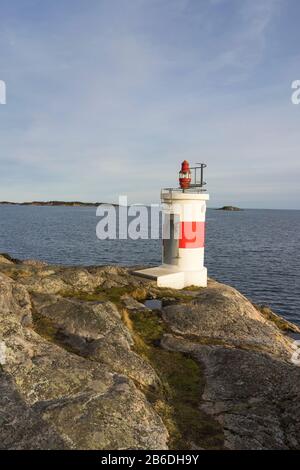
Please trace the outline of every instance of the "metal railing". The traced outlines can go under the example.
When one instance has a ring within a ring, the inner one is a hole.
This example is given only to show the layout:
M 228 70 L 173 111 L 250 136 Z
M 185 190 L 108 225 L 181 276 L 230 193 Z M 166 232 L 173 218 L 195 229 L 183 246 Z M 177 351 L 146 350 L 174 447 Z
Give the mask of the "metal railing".
M 206 164 L 202 163 L 196 163 L 195 166 L 190 168 L 190 169 L 192 173 L 192 183 L 190 184 L 190 188 L 196 187 L 197 188 L 202 188 L 207 184 L 204 180 L 204 170 L 207 166 Z
M 188 189 L 183 189 L 179 187 L 173 188 L 163 188 L 161 191 L 161 196 L 166 195 L 167 192 L 171 198 L 173 192 L 196 193 L 201 193 L 207 191 L 204 187 L 207 183 L 204 180 L 204 169 L 208 166 L 203 163 L 196 163 L 195 166 L 191 167 L 190 168 L 192 176 L 192 180 Z

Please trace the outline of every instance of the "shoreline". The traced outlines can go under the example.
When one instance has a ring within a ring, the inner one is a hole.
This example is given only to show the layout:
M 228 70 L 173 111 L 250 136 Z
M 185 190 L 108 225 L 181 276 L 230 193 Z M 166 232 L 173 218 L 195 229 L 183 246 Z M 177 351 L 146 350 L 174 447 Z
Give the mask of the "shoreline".
M 93 203 L 93 202 L 70 201 L 41 201 L 21 202 L 0 201 L 0 205 L 34 206 L 55 206 L 55 207 L 59 206 L 82 207 L 97 207 L 101 205 L 107 205 L 118 206 L 118 204 L 103 202 L 97 202 Z

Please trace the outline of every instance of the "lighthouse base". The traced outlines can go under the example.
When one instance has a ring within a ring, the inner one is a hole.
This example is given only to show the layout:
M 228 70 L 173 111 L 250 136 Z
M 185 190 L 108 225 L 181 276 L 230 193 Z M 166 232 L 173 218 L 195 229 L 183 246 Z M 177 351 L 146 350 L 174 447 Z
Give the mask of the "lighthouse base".
M 158 287 L 166 287 L 176 289 L 182 289 L 189 286 L 206 287 L 207 285 L 207 270 L 204 266 L 201 271 L 179 271 L 175 269 L 169 265 L 160 265 L 162 266 L 140 270 L 133 273 L 134 274 L 151 279 L 156 280 Z

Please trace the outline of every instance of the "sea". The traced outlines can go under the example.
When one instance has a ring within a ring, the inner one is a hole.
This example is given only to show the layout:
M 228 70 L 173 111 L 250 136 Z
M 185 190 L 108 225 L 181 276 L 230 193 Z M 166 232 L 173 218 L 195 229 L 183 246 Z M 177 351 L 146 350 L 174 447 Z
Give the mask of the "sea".
M 300 242 L 300 210 L 262 210 L 250 209 L 234 212 L 208 209 L 207 213 L 205 262 L 209 276 L 236 288 L 256 304 L 269 306 L 277 313 L 294 322 L 300 324 L 300 258 L 299 254 Z M 72 265 L 97 265 L 116 264 L 130 266 L 155 266 L 161 263 L 161 239 L 127 239 L 99 240 L 96 235 L 96 227 L 99 221 L 95 207 L 0 205 L 0 252 L 7 253 L 18 259 L 39 259 L 53 264 Z

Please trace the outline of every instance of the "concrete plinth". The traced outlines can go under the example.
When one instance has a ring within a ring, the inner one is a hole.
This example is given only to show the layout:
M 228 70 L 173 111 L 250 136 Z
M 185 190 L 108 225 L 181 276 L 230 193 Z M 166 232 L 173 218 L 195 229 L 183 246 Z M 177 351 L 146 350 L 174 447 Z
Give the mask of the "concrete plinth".
M 136 271 L 133 273 L 150 279 L 156 280 L 158 287 L 167 287 L 175 289 L 182 289 L 189 286 L 206 287 L 207 285 L 207 270 L 204 266 L 201 271 L 179 271 L 170 266 L 161 265 L 163 266 L 144 269 L 142 270 Z

